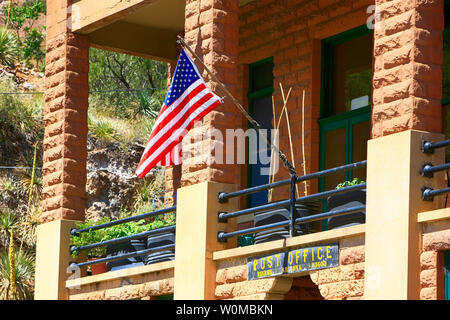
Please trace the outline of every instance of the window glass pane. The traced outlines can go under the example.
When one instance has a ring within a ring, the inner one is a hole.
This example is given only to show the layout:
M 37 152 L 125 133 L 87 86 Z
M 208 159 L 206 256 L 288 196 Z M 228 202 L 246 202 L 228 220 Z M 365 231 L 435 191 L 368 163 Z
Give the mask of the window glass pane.
M 250 85 L 250 91 L 253 92 L 263 89 L 273 87 L 273 73 L 272 75 L 273 64 L 270 60 L 269 62 L 255 66 L 251 66 L 252 82 Z
M 268 172 L 270 171 L 270 164 L 271 148 L 258 134 L 256 137 L 257 141 L 256 145 L 249 143 L 249 161 L 252 159 L 258 161 L 255 163 L 250 163 L 251 167 L 251 186 L 257 186 L 265 184 L 269 182 Z M 262 129 L 267 129 L 265 133 L 269 140 L 271 139 L 272 119 L 272 99 L 270 95 L 254 100 L 252 104 L 252 116 L 260 125 Z M 250 195 L 250 204 L 252 207 L 267 203 L 267 198 L 268 192 L 264 191 Z M 255 150 L 254 147 L 258 147 Z
M 333 114 L 337 114 L 353 110 L 370 105 L 371 97 L 372 75 L 373 33 L 368 35 L 351 40 L 335 46 L 333 50 Z
M 325 169 L 329 169 L 344 165 L 345 165 L 345 146 L 346 132 L 345 128 L 340 128 L 340 129 L 329 131 L 325 134 Z M 325 178 L 325 190 L 330 190 L 335 189 L 337 185 L 345 180 L 345 176 L 344 171 L 340 173 L 331 175 Z
M 450 37 L 444 39 L 444 63 L 442 67 L 442 74 L 443 78 L 442 79 L 443 99 L 450 99 Z
M 269 139 L 271 139 L 272 117 L 272 96 L 267 90 L 260 91 L 266 89 L 271 89 L 273 86 L 273 62 L 269 60 L 265 62 L 258 62 L 250 66 L 249 70 L 250 74 L 249 93 L 257 93 L 249 99 L 250 111 L 251 116 L 260 124 L 262 129 L 267 129 L 266 134 Z M 269 179 L 268 172 L 269 174 L 271 149 L 270 146 L 266 146 L 265 141 L 259 141 L 260 138 L 257 134 L 257 146 L 262 147 L 255 150 L 251 147 L 255 145 L 249 141 L 248 157 L 249 162 L 248 169 L 250 174 L 247 183 L 248 187 L 256 186 L 268 183 Z M 248 204 L 252 207 L 267 203 L 267 196 L 268 192 L 265 191 L 249 195 L 248 200 Z M 251 160 L 256 162 L 250 162 Z

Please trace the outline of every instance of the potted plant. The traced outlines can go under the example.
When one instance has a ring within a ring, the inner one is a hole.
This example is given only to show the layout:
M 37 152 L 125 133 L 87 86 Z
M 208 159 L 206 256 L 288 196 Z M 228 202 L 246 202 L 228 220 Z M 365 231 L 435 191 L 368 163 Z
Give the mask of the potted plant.
M 105 231 L 102 229 L 98 230 L 90 230 L 87 232 L 79 233 L 81 234 L 75 236 L 71 236 L 71 245 L 74 246 L 79 247 L 90 244 L 99 242 L 104 241 L 105 237 Z M 106 247 L 98 247 L 92 249 L 87 252 L 87 257 L 89 261 L 97 260 L 106 256 Z M 98 221 L 94 221 L 90 220 L 85 222 L 76 222 L 76 229 L 81 229 L 104 223 L 109 222 L 109 218 L 104 218 Z M 92 275 L 99 274 L 106 272 L 106 263 L 101 263 L 95 264 L 89 266 L 90 271 Z M 72 252 L 72 257 L 76 259 L 79 255 L 78 251 Z
M 147 249 L 156 248 L 162 246 L 175 244 L 175 231 L 166 231 L 164 232 L 153 235 L 147 236 Z M 175 251 L 176 250 L 172 249 L 162 251 L 150 253 L 146 258 L 145 264 L 151 264 L 166 261 L 175 260 Z M 175 214 L 175 213 L 157 216 L 153 222 L 147 225 L 147 230 L 152 230 L 157 229 L 168 226 L 175 225 Z
M 327 199 L 328 207 L 330 212 L 349 208 L 357 206 L 366 204 L 366 189 L 358 190 L 351 191 L 341 194 L 331 196 Z M 353 213 L 346 215 L 329 218 L 328 221 L 328 230 L 339 228 L 365 223 L 365 210 L 360 212 Z M 355 178 L 351 181 L 345 181 L 339 184 L 336 188 L 337 189 L 359 184 L 366 183 L 359 178 Z
M 290 217 L 290 206 L 288 206 L 277 209 L 272 209 L 255 214 L 254 219 L 254 223 L 255 227 L 261 226 L 278 222 L 289 221 Z M 283 101 L 283 107 L 277 122 L 275 122 L 276 117 L 274 103 L 272 100 L 273 110 L 274 129 L 279 129 L 280 124 L 283 114 L 286 118 L 292 163 L 295 168 L 295 159 L 293 149 L 293 142 L 290 127 L 289 116 L 287 110 L 287 104 L 291 90 L 291 88 L 285 97 L 282 85 L 280 85 Z M 255 244 L 276 240 L 289 238 L 289 226 L 260 231 L 255 234 L 254 241 Z M 303 203 L 295 204 L 294 219 L 320 213 L 322 208 L 320 201 L 311 201 Z M 319 224 L 315 223 L 306 223 L 295 226 L 296 236 L 318 231 Z M 303 155 L 303 173 L 306 174 L 306 165 L 304 145 L 304 134 L 302 135 Z M 269 183 L 274 182 L 273 163 L 273 158 L 271 158 L 271 163 L 269 179 Z M 268 197 L 268 202 L 272 202 L 272 190 L 269 190 Z M 307 183 L 305 180 L 304 195 L 308 195 Z M 304 120 L 304 107 L 305 93 L 303 90 L 303 118 Z M 296 185 L 296 194 L 299 194 L 298 185 Z M 276 157 L 273 151 L 271 157 Z M 304 124 L 302 124 L 302 131 L 304 128 Z

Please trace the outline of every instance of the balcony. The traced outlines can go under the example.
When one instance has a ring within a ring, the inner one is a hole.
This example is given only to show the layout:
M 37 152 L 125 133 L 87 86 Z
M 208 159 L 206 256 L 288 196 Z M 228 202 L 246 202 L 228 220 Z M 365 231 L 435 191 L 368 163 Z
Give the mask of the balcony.
M 450 190 L 444 186 L 443 171 L 448 169 L 449 164 L 444 164 L 446 146 L 450 145 L 450 141 L 443 141 L 442 136 L 418 131 L 407 131 L 369 141 L 368 160 L 240 191 L 233 185 L 206 182 L 178 189 L 177 206 L 84 229 L 73 229 L 75 222 L 64 220 L 41 225 L 38 234 L 37 298 L 46 296 L 42 281 L 49 277 L 49 269 L 57 270 L 61 274 L 72 272 L 68 280 L 63 282 L 62 294 L 69 299 L 151 299 L 172 294 L 178 299 L 282 299 L 292 290 L 295 279 L 308 277 L 313 281 L 324 298 L 362 298 L 366 299 L 412 297 L 415 288 L 425 297 L 429 288 L 419 281 L 410 283 L 408 288 L 399 286 L 398 275 L 414 272 L 419 279 L 425 271 L 423 255 L 450 249 L 448 234 L 450 219 L 450 209 L 445 207 L 445 196 Z M 288 186 L 294 191 L 296 183 L 367 166 L 367 183 L 327 191 L 298 198 L 291 191 L 292 198 L 262 206 L 238 210 L 238 197 L 271 188 Z M 176 210 L 176 227 L 166 227 L 76 248 L 69 245 L 70 234 L 75 235 L 171 212 Z M 93 261 L 73 262 L 70 253 L 137 239 L 176 229 L 175 245 L 163 245 L 118 256 L 112 256 Z M 367 190 L 366 204 L 358 204 L 342 209 L 336 209 L 298 217 L 292 206 L 362 189 Z M 175 260 L 155 263 L 88 276 L 83 269 L 89 265 L 139 256 L 176 248 Z M 239 215 L 262 212 L 286 206 L 289 213 L 287 220 L 236 230 L 236 219 Z M 346 216 L 356 212 L 366 212 L 366 222 L 341 226 L 331 230 L 303 230 L 297 226 L 335 217 Z M 277 229 L 283 231 L 284 237 L 277 240 L 266 239 L 257 244 L 236 247 L 236 238 L 242 235 Z M 267 263 L 280 254 L 285 256 L 283 268 L 270 267 Z M 59 243 L 60 257 L 46 249 L 55 238 Z M 380 284 L 376 288 L 363 284 L 372 281 L 374 276 Z M 337 284 L 347 288 L 345 292 L 332 291 Z M 378 271 L 372 275 L 368 270 Z

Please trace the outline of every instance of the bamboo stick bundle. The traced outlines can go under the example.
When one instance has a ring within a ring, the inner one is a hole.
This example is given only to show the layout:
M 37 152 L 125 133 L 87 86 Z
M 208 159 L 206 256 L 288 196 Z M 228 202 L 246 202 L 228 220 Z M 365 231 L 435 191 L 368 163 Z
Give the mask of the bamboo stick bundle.
M 284 114 L 286 117 L 288 131 L 291 153 L 292 166 L 295 168 L 295 165 L 293 151 L 293 145 L 291 132 L 289 118 L 287 110 L 287 105 L 292 89 L 292 88 L 289 89 L 287 94 L 285 95 L 282 84 L 280 83 L 280 87 L 282 95 L 283 105 L 277 122 L 276 119 L 276 113 L 274 100 L 272 95 L 273 126 L 275 130 L 275 134 L 274 141 L 276 141 L 278 136 L 281 122 Z M 274 169 L 274 165 L 273 165 L 275 154 L 272 152 L 271 157 L 269 175 L 269 183 L 274 182 L 275 176 Z M 271 202 L 273 197 L 273 190 L 272 188 L 268 190 L 268 202 Z M 298 188 L 296 184 L 296 191 L 298 195 Z

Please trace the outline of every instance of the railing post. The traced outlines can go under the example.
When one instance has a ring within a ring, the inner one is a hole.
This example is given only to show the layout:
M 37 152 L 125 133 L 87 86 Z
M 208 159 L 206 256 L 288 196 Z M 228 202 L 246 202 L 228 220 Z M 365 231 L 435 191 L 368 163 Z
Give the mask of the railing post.
M 290 215 L 289 220 L 290 222 L 289 227 L 289 231 L 290 237 L 292 237 L 296 236 L 295 227 L 295 222 L 296 216 L 295 218 L 295 213 L 296 207 L 295 209 L 296 197 L 296 186 L 297 176 L 295 175 L 291 175 L 290 190 Z
M 218 231 L 230 231 L 236 229 L 236 218 L 228 219 L 228 223 L 219 223 L 218 216 L 220 211 L 230 212 L 238 210 L 238 199 L 230 199 L 221 204 L 218 200 L 219 192 L 231 192 L 236 190 L 236 186 L 232 185 L 210 182 L 205 182 L 178 189 L 176 221 L 177 221 L 174 281 L 174 300 L 210 300 L 214 299 L 216 271 L 216 265 L 213 259 L 213 253 L 236 245 L 236 239 L 229 239 L 227 243 L 218 243 Z
M 438 197 L 432 202 L 422 201 L 422 186 L 429 186 L 437 189 L 444 184 L 443 173 L 437 173 L 433 179 L 427 178 L 420 174 L 425 163 L 440 164 L 444 162 L 445 155 L 444 150 L 438 150 L 433 154 L 422 153 L 421 149 L 424 141 L 443 141 L 443 135 L 413 130 L 409 130 L 370 140 L 368 144 L 367 186 L 365 258 L 365 299 L 419 299 L 420 281 L 420 263 L 419 259 L 421 244 L 421 229 L 417 219 L 417 213 L 436 209 L 442 207 L 442 197 Z
M 68 300 L 68 291 L 65 286 L 66 281 L 71 273 L 67 273 L 69 264 L 72 259 L 69 248 L 70 244 L 70 229 L 75 227 L 76 221 L 68 220 L 56 220 L 51 222 L 40 224 L 37 228 L 36 263 L 35 280 L 35 300 Z

